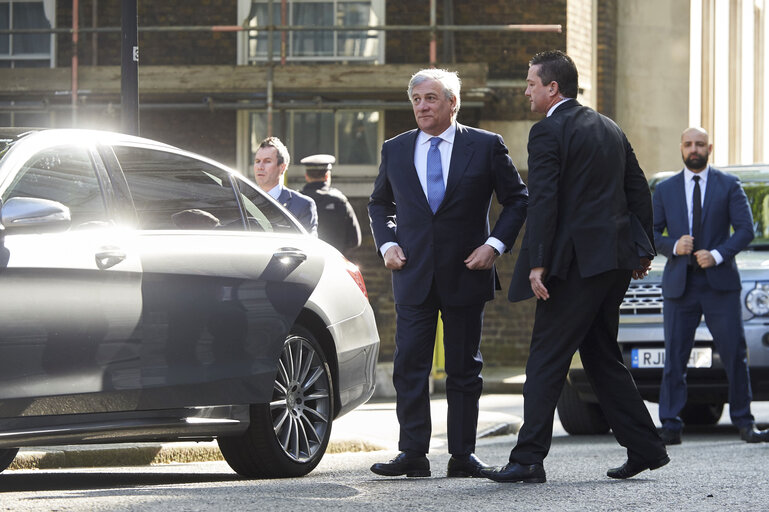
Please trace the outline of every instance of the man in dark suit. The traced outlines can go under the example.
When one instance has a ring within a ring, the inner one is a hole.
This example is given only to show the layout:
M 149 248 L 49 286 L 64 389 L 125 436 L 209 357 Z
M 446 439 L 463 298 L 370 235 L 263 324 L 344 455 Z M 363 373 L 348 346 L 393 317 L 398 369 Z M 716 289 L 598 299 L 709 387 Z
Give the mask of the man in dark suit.
M 484 303 L 493 298 L 497 277 L 493 261 L 512 246 L 525 219 L 527 190 L 509 156 L 507 149 L 500 135 L 458 124 L 455 119 L 460 106 L 460 82 L 456 73 L 428 68 L 413 75 L 407 89 L 418 127 L 383 143 L 380 167 L 368 208 L 375 245 L 391 273 L 397 318 L 393 381 L 397 395 L 396 411 L 400 425 L 399 455 L 390 462 L 374 464 L 371 471 L 381 475 L 430 476 L 427 454 L 431 432 L 428 383 L 439 311 L 443 319 L 448 413 L 448 450 L 452 454 L 446 474 L 450 477 L 479 476 L 484 464 L 474 455 L 479 399 L 482 390 L 480 342 Z M 493 193 L 503 208 L 490 233 L 488 213 Z
M 579 75 L 571 58 L 560 50 L 537 53 L 530 62 L 526 92 L 532 111 L 548 115 L 530 129 L 528 153 L 530 199 L 526 232 L 508 297 L 514 302 L 534 296 L 538 297 L 524 387 L 524 422 L 506 466 L 482 471 L 485 477 L 502 482 L 545 482 L 543 462 L 551 445 L 554 413 L 573 355 L 577 350 L 605 416 L 619 443 L 627 449 L 627 463 L 606 473 L 613 478 L 627 478 L 647 469 L 655 469 L 669 462 L 664 445 L 624 363 L 617 342 L 619 307 L 632 277 L 643 277 L 651 263 L 652 209 L 648 183 L 622 130 L 611 120 L 576 102 Z M 648 248 L 640 255 L 638 241 Z M 634 231 L 633 224 L 643 228 Z
M 316 203 L 318 218 L 318 237 L 333 246 L 342 253 L 361 246 L 361 231 L 355 212 L 346 196 L 338 189 L 331 186 L 331 169 L 336 160 L 333 155 L 323 154 L 317 154 L 303 158 L 301 162 L 305 167 L 305 178 L 307 182 L 302 189 L 302 193 L 313 199 Z
M 282 177 L 286 171 L 290 162 L 290 156 L 286 147 L 277 137 L 268 137 L 261 142 L 254 157 L 254 174 L 256 183 L 274 199 L 280 203 L 312 234 L 317 236 L 317 228 L 318 224 L 317 209 L 313 199 L 296 191 L 283 186 L 281 182 Z
M 686 370 L 697 327 L 703 314 L 728 378 L 730 415 L 733 424 L 738 427 L 742 439 L 747 442 L 769 442 L 769 431 L 756 430 L 750 406 L 752 397 L 747 360 L 747 350 L 740 303 L 741 279 L 734 259 L 736 254 L 747 247 L 754 236 L 752 216 L 747 198 L 737 178 L 709 166 L 708 161 L 712 147 L 705 129 L 691 127 L 682 132 L 681 145 L 684 170 L 657 185 L 654 195 L 654 237 L 657 247 L 668 259 L 664 270 L 662 284 L 664 300 L 665 364 L 660 392 L 659 414 L 662 424 L 661 437 L 666 444 L 680 444 L 683 423 L 679 415 L 687 401 Z

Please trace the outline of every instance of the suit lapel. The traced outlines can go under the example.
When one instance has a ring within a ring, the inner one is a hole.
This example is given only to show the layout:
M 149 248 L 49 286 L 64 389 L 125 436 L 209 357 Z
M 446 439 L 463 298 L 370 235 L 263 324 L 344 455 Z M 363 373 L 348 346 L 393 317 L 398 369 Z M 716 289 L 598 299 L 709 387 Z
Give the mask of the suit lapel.
M 457 123 L 454 141 L 452 148 L 451 160 L 444 199 L 444 201 L 441 206 L 446 203 L 446 199 L 450 196 L 457 187 L 468 166 L 473 154 L 472 142 L 469 138 L 466 127 Z
M 404 181 L 404 190 L 414 191 L 421 199 L 421 202 L 426 210 L 432 215 L 432 212 L 418 176 L 414 161 L 414 157 L 419 130 L 414 130 L 410 136 L 404 138 L 400 148 L 395 148 L 394 156 L 397 160 L 397 164 L 396 168 L 399 169 L 399 174 Z
M 705 191 L 704 201 L 703 203 L 701 221 L 702 226 L 704 226 L 708 216 L 713 195 L 719 190 L 723 190 L 720 186 L 719 182 L 720 178 L 718 171 L 711 167 L 708 173 L 708 182 Z
M 675 187 L 674 192 L 678 199 L 673 201 L 673 204 L 680 205 L 679 215 L 683 216 L 684 225 L 689 227 L 689 217 L 687 203 L 687 196 L 685 184 L 685 175 L 683 169 L 679 174 L 670 179 L 675 179 Z M 689 232 L 687 229 L 687 235 Z
M 278 202 L 285 207 L 288 208 L 290 207 L 290 202 L 291 196 L 287 189 L 283 188 L 280 195 L 279 194 Z

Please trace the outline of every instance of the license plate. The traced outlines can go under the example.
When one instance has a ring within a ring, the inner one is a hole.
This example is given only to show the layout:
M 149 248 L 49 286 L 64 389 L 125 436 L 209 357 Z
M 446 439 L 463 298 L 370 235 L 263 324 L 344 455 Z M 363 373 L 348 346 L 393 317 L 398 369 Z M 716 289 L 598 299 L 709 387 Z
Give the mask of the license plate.
M 665 363 L 665 352 L 664 348 L 636 348 L 632 350 L 631 366 L 634 368 L 663 368 Z M 712 349 L 708 347 L 692 348 L 687 366 L 691 368 L 710 368 L 712 365 Z

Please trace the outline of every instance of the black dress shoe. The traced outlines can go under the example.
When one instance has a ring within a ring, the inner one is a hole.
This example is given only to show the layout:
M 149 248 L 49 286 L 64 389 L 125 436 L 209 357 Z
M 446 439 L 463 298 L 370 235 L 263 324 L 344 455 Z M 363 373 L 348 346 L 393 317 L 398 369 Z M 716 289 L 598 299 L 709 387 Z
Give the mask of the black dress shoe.
M 471 455 L 458 457 L 454 456 L 449 459 L 447 470 L 447 477 L 482 477 L 481 470 L 490 467 L 484 463 L 474 454 L 469 454 Z
M 408 477 L 427 477 L 431 476 L 430 465 L 429 461 L 424 455 L 418 456 L 409 455 L 402 451 L 398 456 L 386 463 L 377 463 L 371 466 L 371 471 L 378 475 L 387 476 L 398 476 L 405 475 Z
M 662 428 L 659 430 L 659 434 L 662 440 L 665 445 L 676 445 L 681 444 L 681 430 L 674 430 L 666 428 Z
M 769 430 L 758 430 L 754 424 L 749 425 L 740 429 L 740 435 L 742 440 L 748 443 L 769 442 Z
M 514 482 L 537 483 L 542 483 L 546 482 L 546 476 L 544 468 L 541 463 L 529 465 L 522 465 L 518 463 L 509 463 L 504 466 L 496 468 L 491 467 L 481 470 L 481 475 L 497 482 Z
M 618 479 L 626 479 L 632 477 L 645 470 L 654 470 L 666 465 L 670 460 L 669 456 L 666 455 L 658 459 L 649 461 L 633 461 L 629 459 L 620 467 L 610 469 L 606 472 L 608 477 Z

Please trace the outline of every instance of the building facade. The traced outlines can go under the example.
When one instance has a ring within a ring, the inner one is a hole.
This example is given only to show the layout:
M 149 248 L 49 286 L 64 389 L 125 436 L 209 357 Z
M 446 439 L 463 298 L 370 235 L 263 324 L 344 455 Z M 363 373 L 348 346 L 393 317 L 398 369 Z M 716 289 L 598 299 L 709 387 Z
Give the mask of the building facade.
M 518 0 L 427 0 L 193 0 L 157 2 L 138 0 L 139 134 L 206 155 L 250 175 L 254 149 L 266 135 L 278 135 L 287 145 L 295 162 L 312 153 L 330 153 L 337 157 L 332 179 L 350 198 L 364 229 L 364 243 L 351 256 L 363 271 L 382 340 L 381 361 L 391 361 L 394 345 L 394 309 L 389 276 L 377 255 L 367 225 L 366 204 L 378 167 L 381 142 L 416 125 L 406 94 L 407 79 L 417 70 L 432 64 L 458 71 L 463 82 L 460 122 L 501 133 L 525 179 L 528 130 L 540 117 L 531 113 L 523 93 L 529 58 L 538 51 L 557 47 L 571 53 L 581 73 L 580 100 L 617 120 L 627 133 L 647 173 L 680 166 L 676 139 L 690 120 L 689 88 L 689 84 L 690 0 Z M 0 61 L 0 125 L 78 127 L 121 129 L 121 3 L 101 0 L 0 0 Z M 486 309 L 483 350 L 488 365 L 521 365 L 526 359 L 534 305 L 533 301 L 511 305 L 501 293 Z M 503 288 L 509 284 L 515 257 L 507 255 L 498 261 Z M 303 181 L 303 170 L 297 165 L 288 169 L 289 186 Z M 11 32 L 26 29 L 52 29 L 54 33 Z M 73 43 L 74 12 L 78 26 L 77 44 Z M 510 29 L 502 25 L 527 26 L 530 30 Z

